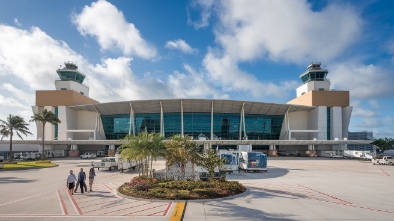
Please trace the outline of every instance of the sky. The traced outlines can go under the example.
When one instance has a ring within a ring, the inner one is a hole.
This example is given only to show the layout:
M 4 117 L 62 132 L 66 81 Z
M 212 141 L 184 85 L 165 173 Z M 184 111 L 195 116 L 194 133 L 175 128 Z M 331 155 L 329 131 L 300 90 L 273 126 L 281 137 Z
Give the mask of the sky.
M 312 0 L 180 0 L 168 1 L 146 0 L 113 1 L 47 0 L 34 1 L 28 0 L 0 0 L 0 119 L 5 119 L 10 114 L 22 116 L 27 122 L 31 118 L 36 90 L 54 90 L 54 80 L 59 77 L 55 71 L 67 61 L 75 62 L 86 77 L 84 83 L 90 87 L 90 97 L 101 102 L 149 99 L 187 98 L 229 99 L 281 103 L 285 103 L 295 98 L 295 89 L 302 84 L 299 77 L 311 62 L 321 62 L 323 67 L 328 68 L 332 90 L 350 90 L 350 101 L 353 110 L 349 131 L 372 131 L 375 138 L 394 137 L 394 2 L 387 0 Z M 26 139 L 36 139 L 36 126 L 32 122 L 28 129 L 34 134 Z

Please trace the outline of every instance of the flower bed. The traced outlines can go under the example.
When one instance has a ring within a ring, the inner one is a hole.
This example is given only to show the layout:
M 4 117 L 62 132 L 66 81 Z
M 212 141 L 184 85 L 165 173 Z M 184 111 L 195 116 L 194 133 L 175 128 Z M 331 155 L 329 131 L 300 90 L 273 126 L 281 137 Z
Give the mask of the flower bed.
M 245 187 L 237 181 L 228 181 L 224 179 L 218 180 L 208 180 L 210 181 L 193 180 L 167 181 L 143 177 L 135 177 L 128 183 L 126 183 L 119 187 L 119 192 L 126 195 L 138 198 L 153 199 L 181 200 L 204 199 L 209 199 L 226 197 L 236 195 L 245 192 Z

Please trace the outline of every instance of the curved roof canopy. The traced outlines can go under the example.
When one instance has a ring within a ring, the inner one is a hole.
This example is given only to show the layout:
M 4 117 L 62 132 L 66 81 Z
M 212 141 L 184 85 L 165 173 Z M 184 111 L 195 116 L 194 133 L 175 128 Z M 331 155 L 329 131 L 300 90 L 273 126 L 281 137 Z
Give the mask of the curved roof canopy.
M 192 112 L 211 112 L 212 104 L 213 104 L 213 113 L 240 113 L 244 104 L 244 114 L 255 114 L 278 115 L 284 115 L 287 111 L 291 112 L 298 111 L 306 111 L 314 109 L 314 106 L 308 106 L 285 104 L 280 104 L 260 102 L 228 100 L 204 99 L 164 99 L 160 100 L 141 100 L 103 103 L 86 105 L 70 106 L 68 107 L 77 111 L 89 111 L 96 112 L 96 110 L 102 115 L 125 114 L 129 114 L 132 108 L 134 113 L 161 113 L 161 105 L 164 113 L 172 113 L 181 112 L 181 107 L 183 103 L 183 113 Z

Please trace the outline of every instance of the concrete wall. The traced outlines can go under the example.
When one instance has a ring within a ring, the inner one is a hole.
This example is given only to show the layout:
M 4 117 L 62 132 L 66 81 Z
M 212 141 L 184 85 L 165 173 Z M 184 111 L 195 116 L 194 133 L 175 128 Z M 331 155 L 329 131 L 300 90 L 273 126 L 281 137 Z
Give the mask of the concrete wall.
M 330 82 L 328 81 L 311 81 L 302 85 L 296 89 L 297 97 L 301 96 L 301 95 L 305 94 L 310 91 L 314 90 L 318 90 L 322 89 L 326 91 L 329 91 L 330 89 Z
M 308 119 L 308 126 L 309 130 L 322 130 L 326 131 L 327 129 L 327 115 L 326 110 L 327 112 L 327 107 L 325 106 L 319 106 L 309 112 Z M 316 133 L 314 138 L 315 138 L 319 140 L 327 140 L 326 133 Z
M 59 132 L 58 140 L 66 140 L 69 138 L 74 139 L 74 133 L 66 132 L 60 132 L 63 130 L 67 130 L 78 129 L 77 126 L 77 112 L 65 106 L 59 106 L 58 109 L 58 116 L 62 123 L 61 124 L 60 123 L 58 128 Z
M 344 138 L 348 138 L 348 130 L 350 122 L 351 115 L 353 107 L 351 106 L 347 107 L 342 108 L 342 137 Z
M 56 90 L 61 90 L 62 88 L 66 88 L 66 90 L 72 90 L 78 93 L 83 93 L 83 95 L 88 97 L 89 95 L 89 88 L 79 83 L 72 81 L 62 81 L 58 80 L 54 82 L 56 83 L 55 84 Z
M 342 108 L 340 107 L 331 107 L 331 128 L 331 140 L 337 139 L 341 140 L 343 139 L 342 134 L 342 127 L 343 129 L 342 120 Z

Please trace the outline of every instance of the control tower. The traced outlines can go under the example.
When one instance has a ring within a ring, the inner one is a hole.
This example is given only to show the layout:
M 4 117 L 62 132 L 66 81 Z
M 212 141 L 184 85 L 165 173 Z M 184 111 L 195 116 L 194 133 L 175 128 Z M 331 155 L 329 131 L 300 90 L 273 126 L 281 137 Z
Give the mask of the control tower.
M 330 81 L 327 79 L 328 71 L 329 70 L 321 68 L 321 63 L 311 63 L 303 74 L 300 75 L 300 79 L 302 80 L 303 84 L 299 87 L 296 90 L 297 94 L 297 98 L 298 97 L 308 92 L 313 90 L 324 91 L 329 91 L 330 89 Z
M 65 62 L 65 67 L 57 70 L 58 76 L 59 74 L 59 79 L 55 79 L 55 84 L 56 90 L 71 90 L 81 94 L 87 97 L 89 97 L 89 89 L 85 84 L 84 86 L 83 82 L 86 76 L 78 70 L 78 66 L 75 63 L 71 62 Z
M 326 78 L 329 72 L 327 69 L 321 67 L 321 63 L 314 62 L 310 64 L 305 72 L 300 75 L 302 83 L 296 90 L 296 98 L 288 102 L 288 104 L 292 104 L 309 106 L 313 106 L 316 108 L 307 113 L 303 120 L 305 126 L 305 130 L 314 131 L 321 131 L 317 134 L 310 133 L 309 139 L 315 138 L 318 140 L 340 140 L 347 138 L 350 119 L 352 110 L 352 106 L 350 106 L 349 91 L 332 90 L 330 81 Z M 289 114 L 289 118 L 298 119 L 302 119 L 302 116 L 290 116 L 293 114 Z M 343 147 L 335 147 L 334 150 L 343 149 Z M 332 148 L 327 147 L 327 150 L 331 149 Z M 319 150 L 323 150 L 322 146 Z M 292 129 L 290 124 L 289 128 Z

